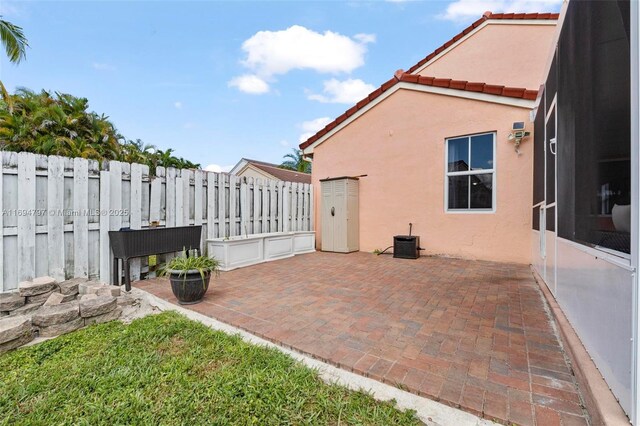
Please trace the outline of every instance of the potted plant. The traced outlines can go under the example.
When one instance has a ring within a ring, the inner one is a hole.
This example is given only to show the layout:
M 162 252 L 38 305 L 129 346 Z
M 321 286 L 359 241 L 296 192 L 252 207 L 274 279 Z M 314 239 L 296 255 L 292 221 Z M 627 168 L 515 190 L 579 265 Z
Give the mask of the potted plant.
M 207 291 L 212 273 L 219 274 L 219 261 L 212 257 L 192 255 L 188 258 L 185 250 L 181 255 L 170 260 L 161 271 L 160 276 L 169 276 L 171 284 L 172 291 L 180 304 L 192 304 L 199 303 L 202 299 Z

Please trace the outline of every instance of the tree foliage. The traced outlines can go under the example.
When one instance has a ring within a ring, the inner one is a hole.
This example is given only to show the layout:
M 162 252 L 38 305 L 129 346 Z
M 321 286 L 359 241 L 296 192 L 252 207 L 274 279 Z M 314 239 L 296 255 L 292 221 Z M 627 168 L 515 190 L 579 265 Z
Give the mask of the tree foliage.
M 43 90 L 38 93 L 25 88 L 18 88 L 13 96 L 7 92 L 4 86 L 0 81 L 0 150 L 72 157 L 79 157 L 97 160 L 115 160 L 148 165 L 152 174 L 157 166 L 183 168 L 198 168 L 199 165 L 173 155 L 173 149 L 161 150 L 140 140 L 129 140 L 120 134 L 106 115 L 89 111 L 88 99 L 57 92 L 53 93 Z
M 311 164 L 309 161 L 305 160 L 301 149 L 292 148 L 292 153 L 287 154 L 283 157 L 284 161 L 281 163 L 280 168 L 306 173 L 311 173 Z
M 28 47 L 28 43 L 21 27 L 15 25 L 5 20 L 0 19 L 0 42 L 3 46 L 10 62 L 17 64 L 26 58 L 26 48 Z

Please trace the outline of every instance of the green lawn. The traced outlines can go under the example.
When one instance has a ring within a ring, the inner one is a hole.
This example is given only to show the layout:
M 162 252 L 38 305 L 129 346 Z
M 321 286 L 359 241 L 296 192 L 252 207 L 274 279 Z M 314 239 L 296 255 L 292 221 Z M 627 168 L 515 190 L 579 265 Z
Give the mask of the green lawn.
M 90 327 L 37 345 L 0 356 L 0 424 L 149 425 L 198 424 L 361 424 L 406 425 L 419 423 L 412 412 L 400 412 L 392 404 L 378 402 L 365 393 L 351 391 L 339 386 L 325 384 L 314 371 L 301 365 L 279 351 L 245 343 L 239 337 L 217 332 L 175 313 L 168 312 L 136 320 L 130 325 L 114 322 Z

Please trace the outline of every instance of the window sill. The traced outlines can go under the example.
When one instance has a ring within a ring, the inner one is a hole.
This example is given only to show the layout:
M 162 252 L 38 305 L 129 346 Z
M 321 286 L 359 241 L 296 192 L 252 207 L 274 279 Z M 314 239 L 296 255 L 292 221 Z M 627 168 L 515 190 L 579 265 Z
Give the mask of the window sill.
M 482 209 L 460 210 L 448 210 L 448 209 L 444 211 L 447 214 L 494 214 L 497 212 L 493 209 L 484 210 Z

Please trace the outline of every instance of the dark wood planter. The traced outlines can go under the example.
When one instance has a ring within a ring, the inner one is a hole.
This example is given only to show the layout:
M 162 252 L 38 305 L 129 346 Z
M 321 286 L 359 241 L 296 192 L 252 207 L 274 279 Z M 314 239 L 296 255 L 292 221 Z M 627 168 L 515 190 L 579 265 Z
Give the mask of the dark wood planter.
M 211 275 L 211 272 L 205 274 L 203 279 L 198 270 L 190 270 L 185 274 L 180 275 L 182 271 L 176 270 L 167 270 L 171 284 L 172 291 L 179 303 L 185 305 L 198 303 L 201 301 L 208 289 Z

